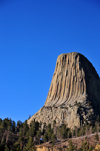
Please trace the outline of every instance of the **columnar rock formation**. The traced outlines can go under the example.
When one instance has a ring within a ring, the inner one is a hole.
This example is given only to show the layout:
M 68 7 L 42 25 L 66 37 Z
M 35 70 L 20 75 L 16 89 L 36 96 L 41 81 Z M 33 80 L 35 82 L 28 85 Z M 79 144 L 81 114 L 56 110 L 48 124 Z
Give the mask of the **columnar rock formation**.
M 28 125 L 34 119 L 40 122 L 40 121 L 52 124 L 55 119 L 57 125 L 60 125 L 64 123 L 68 125 L 68 126 L 72 128 L 75 126 L 79 126 L 87 121 L 88 122 L 94 122 L 98 114 L 100 114 L 100 79 L 95 69 L 91 63 L 81 54 L 80 53 L 72 52 L 74 53 L 63 54 L 59 55 L 57 60 L 56 65 L 51 84 L 46 101 L 43 107 L 34 115 L 28 120 Z

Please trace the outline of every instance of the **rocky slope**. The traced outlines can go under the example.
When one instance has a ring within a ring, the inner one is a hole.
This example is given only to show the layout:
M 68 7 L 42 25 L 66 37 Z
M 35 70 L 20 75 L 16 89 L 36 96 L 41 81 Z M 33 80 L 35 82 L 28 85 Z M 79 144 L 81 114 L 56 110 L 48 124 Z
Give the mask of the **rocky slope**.
M 55 69 L 48 94 L 46 101 L 43 107 L 34 115 L 28 120 L 28 125 L 34 119 L 40 122 L 40 121 L 44 122 L 48 124 L 49 123 L 53 124 L 54 119 L 56 121 L 56 125 L 66 124 L 69 128 L 74 128 L 74 126 L 78 126 L 79 127 L 80 125 L 85 123 L 86 121 L 90 123 L 91 122 L 93 123 L 98 115 L 100 115 L 100 79 L 95 69 L 92 64 L 88 61 L 88 59 L 81 54 L 76 52 L 72 52 L 72 53 L 63 54 L 59 55 L 57 60 Z
M 66 147 L 67 149 L 69 145 L 69 140 L 72 140 L 73 145 L 76 146 L 77 146 L 77 150 L 82 147 L 82 143 L 85 142 L 87 142 L 87 144 L 89 143 L 90 148 L 91 146 L 95 148 L 95 149 L 94 151 L 98 151 L 96 149 L 98 149 L 100 150 L 100 146 L 99 143 L 100 141 L 97 141 L 96 141 L 95 137 L 96 133 L 92 134 L 79 137 L 73 138 L 56 140 L 54 145 L 53 147 L 51 142 L 52 141 L 48 142 L 38 145 L 35 146 L 37 151 L 60 151 L 58 150 L 66 151 Z M 98 133 L 99 139 L 100 140 L 100 133 Z

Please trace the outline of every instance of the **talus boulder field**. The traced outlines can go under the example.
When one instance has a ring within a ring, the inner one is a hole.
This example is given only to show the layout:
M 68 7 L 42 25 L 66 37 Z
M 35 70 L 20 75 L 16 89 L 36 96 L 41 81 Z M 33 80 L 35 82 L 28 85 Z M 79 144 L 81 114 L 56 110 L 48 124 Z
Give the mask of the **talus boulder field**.
M 98 115 L 100 115 L 100 79 L 94 67 L 93 66 L 86 57 L 81 54 L 76 52 L 72 52 L 72 53 L 63 54 L 59 55 L 57 60 L 55 70 L 52 79 L 50 87 L 45 104 L 44 105 L 41 109 L 28 120 L 28 124 L 30 124 L 32 120 L 40 121 L 47 124 L 51 123 L 53 125 L 54 120 L 58 126 L 62 124 L 66 124 L 68 127 L 73 128 L 76 126 L 80 127 L 82 125 L 86 123 L 84 122 L 90 123 L 94 123 Z

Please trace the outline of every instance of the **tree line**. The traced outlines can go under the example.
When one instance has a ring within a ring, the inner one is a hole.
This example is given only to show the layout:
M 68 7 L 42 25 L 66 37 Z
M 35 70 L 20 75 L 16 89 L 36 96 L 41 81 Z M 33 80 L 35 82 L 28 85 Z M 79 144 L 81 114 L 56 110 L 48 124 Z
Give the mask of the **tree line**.
M 82 136 L 91 134 L 96 132 L 100 132 L 100 127 L 99 122 L 100 124 L 100 120 L 99 115 L 94 125 L 92 125 L 87 123 L 79 128 L 75 127 L 73 130 L 69 128 L 64 124 L 60 125 L 62 126 L 57 126 L 56 123 L 56 121 L 54 121 L 52 127 L 51 124 L 46 125 L 46 123 L 38 122 L 34 120 L 32 121 L 30 125 L 27 124 L 27 120 L 24 122 L 19 121 L 16 123 L 10 119 L 6 118 L 4 120 L 0 119 L 0 151 L 34 151 L 36 150 L 35 145 L 38 144 L 42 144 L 40 143 L 51 141 L 52 145 L 53 146 L 58 139 L 66 139 L 64 138 L 70 139 L 70 138 Z M 83 142 L 81 149 L 78 151 L 85 151 L 89 150 L 90 151 L 94 149 L 92 147 L 90 148 L 86 141 L 84 144 Z M 66 148 L 66 151 L 70 151 L 77 150 L 77 147 L 73 145 L 71 141 L 69 141 L 69 148 Z M 99 142 L 99 138 L 97 133 L 95 137 L 97 142 L 98 140 Z

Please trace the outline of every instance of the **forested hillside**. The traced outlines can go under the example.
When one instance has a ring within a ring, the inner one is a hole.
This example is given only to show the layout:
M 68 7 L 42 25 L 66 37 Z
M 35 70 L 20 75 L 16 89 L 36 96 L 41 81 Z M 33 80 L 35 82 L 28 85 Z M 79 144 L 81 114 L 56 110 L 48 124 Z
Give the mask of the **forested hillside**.
M 17 122 L 17 124 L 13 121 L 11 119 L 5 118 L 4 120 L 0 119 L 0 151 L 34 151 L 36 150 L 35 145 L 50 141 L 51 142 L 51 146 L 54 146 L 56 141 L 58 140 L 65 139 L 73 138 L 86 135 L 86 136 L 96 132 L 98 133 L 95 135 L 95 138 L 96 144 L 99 143 L 99 139 L 98 132 L 100 131 L 99 121 L 100 123 L 99 115 L 95 124 L 96 125 L 90 125 L 86 123 L 85 125 L 79 128 L 76 127 L 72 130 L 65 125 L 63 124 L 62 126 L 58 127 L 57 128 L 55 120 L 53 123 L 53 127 L 51 129 L 51 124 L 46 125 L 46 123 L 39 122 L 35 121 L 35 120 L 31 122 L 30 127 L 27 123 L 27 120 L 23 123 L 20 121 Z M 88 147 L 88 150 L 93 150 L 93 147 L 91 146 L 85 141 L 81 146 L 80 151 L 87 150 Z M 77 147 L 72 144 L 72 141 L 69 141 L 69 147 L 67 148 L 66 149 L 70 151 L 73 150 L 79 150 Z

